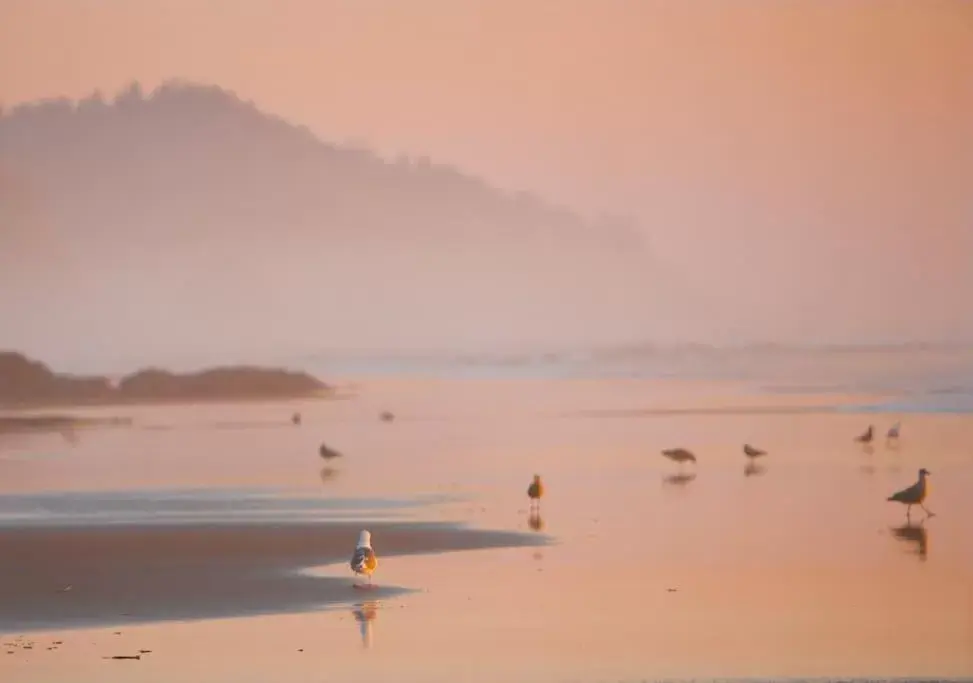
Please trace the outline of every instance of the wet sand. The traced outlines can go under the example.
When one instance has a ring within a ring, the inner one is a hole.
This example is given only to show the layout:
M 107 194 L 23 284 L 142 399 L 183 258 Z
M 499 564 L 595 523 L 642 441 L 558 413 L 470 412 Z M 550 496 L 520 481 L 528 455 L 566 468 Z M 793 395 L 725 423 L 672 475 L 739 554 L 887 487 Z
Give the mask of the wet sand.
M 584 681 L 754 677 L 967 678 L 973 675 L 973 423 L 970 415 L 855 413 L 864 396 L 772 395 L 726 384 L 614 381 L 400 381 L 360 382 L 356 400 L 302 405 L 303 426 L 286 425 L 294 404 L 141 409 L 131 429 L 91 430 L 75 444 L 40 436 L 0 452 L 0 492 L 20 495 L 5 525 L 17 527 L 16 510 L 35 509 L 35 527 L 1 533 L 30 536 L 75 514 L 83 525 L 91 507 L 107 506 L 124 492 L 127 511 L 163 489 L 223 492 L 218 506 L 247 506 L 239 491 L 250 487 L 290 500 L 318 499 L 324 507 L 321 527 L 336 512 L 350 516 L 338 555 L 305 546 L 297 526 L 280 551 L 288 566 L 322 564 L 284 592 L 302 605 L 312 585 L 331 601 L 327 609 L 220 619 L 30 632 L 37 647 L 0 654 L 0 680 L 18 682 L 343 680 L 370 681 Z M 440 541 L 427 546 L 431 554 L 394 555 L 383 536 L 392 529 L 434 522 L 552 537 L 555 543 L 533 548 L 505 541 L 492 548 L 440 553 Z M 401 592 L 339 597 L 330 586 L 348 587 L 347 550 L 361 525 L 373 529 L 381 563 L 375 582 Z M 55 573 L 56 559 L 100 532 L 56 529 L 60 551 L 44 543 L 49 560 L 30 563 L 37 545 L 0 556 L 0 567 L 47 567 L 48 584 L 73 580 Z M 920 466 L 931 470 L 930 519 L 885 500 L 889 494 L 912 483 Z M 868 452 L 851 441 L 871 422 L 879 433 L 900 418 L 903 438 L 892 448 L 880 438 Z M 539 518 L 528 516 L 525 489 L 535 471 L 548 487 Z M 658 452 L 673 445 L 691 448 L 700 462 L 681 469 Z M 326 477 L 316 449 L 322 440 L 344 453 Z M 745 441 L 770 453 L 754 465 L 740 452 Z M 142 649 L 154 650 L 139 661 L 102 660 Z M 52 504 L 53 495 L 84 496 L 84 504 Z M 215 567 L 225 560 L 215 546 L 200 551 Z M 202 503 L 188 518 L 196 525 L 212 512 Z M 384 509 L 403 516 L 402 526 L 380 521 Z M 238 559 L 282 567 L 247 550 Z M 217 587 L 218 601 L 247 601 Z M 383 409 L 396 411 L 395 423 L 377 420 Z M 204 586 L 185 586 L 203 604 Z M 167 506 L 188 504 L 176 495 Z
M 0 547 L 5 555 L 0 567 L 0 632 L 20 633 L 37 629 L 130 624 L 149 621 L 198 619 L 319 609 L 355 596 L 350 569 L 328 578 L 298 572 L 316 565 L 349 561 L 361 524 L 328 523 L 324 524 L 250 525 L 230 524 L 214 525 L 71 527 L 64 528 L 0 529 Z M 368 525 L 381 560 L 411 554 L 542 544 L 542 539 L 513 532 L 492 532 L 440 524 L 400 524 L 376 523 Z M 410 589 L 375 581 L 376 587 L 368 595 L 383 599 L 404 593 Z

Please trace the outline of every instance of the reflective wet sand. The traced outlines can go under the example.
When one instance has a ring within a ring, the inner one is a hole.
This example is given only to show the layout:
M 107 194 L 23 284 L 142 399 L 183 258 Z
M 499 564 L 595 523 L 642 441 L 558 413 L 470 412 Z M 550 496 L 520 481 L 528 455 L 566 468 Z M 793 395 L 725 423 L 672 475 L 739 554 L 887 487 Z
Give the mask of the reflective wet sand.
M 302 520 L 376 521 L 460 521 L 482 529 L 552 536 L 555 544 L 382 558 L 375 583 L 409 592 L 365 595 L 353 589 L 345 560 L 310 571 L 347 582 L 347 598 L 310 613 L 45 631 L 10 630 L 3 643 L 22 633 L 36 645 L 0 650 L 0 677 L 5 681 L 344 680 L 444 681 L 449 680 L 637 680 L 662 677 L 889 676 L 964 677 L 973 673 L 973 422 L 966 416 L 857 414 L 809 410 L 824 403 L 859 403 L 864 397 L 758 395 L 733 386 L 625 381 L 434 381 L 362 382 L 356 400 L 299 404 L 146 408 L 126 412 L 136 420 L 132 428 L 81 430 L 75 443 L 47 434 L 0 447 L 0 489 L 28 497 L 7 508 L 9 527 L 36 491 L 88 492 L 95 500 L 33 514 L 34 526 L 72 516 L 82 524 L 104 490 L 127 491 L 136 501 L 116 508 L 123 517 L 156 489 L 221 491 L 266 490 L 290 499 L 321 502 L 300 507 Z M 884 499 L 914 481 L 920 466 L 931 470 L 930 519 Z M 893 450 L 878 440 L 869 453 L 851 441 L 871 422 L 879 433 L 901 416 L 902 442 Z M 529 515 L 525 490 L 534 472 L 542 474 L 547 491 L 537 516 Z M 678 445 L 694 451 L 700 462 L 680 468 L 658 452 Z M 327 471 L 316 450 L 323 440 L 346 454 Z M 191 525 L 215 513 L 216 505 L 200 503 L 183 522 Z M 741 452 L 744 441 L 758 445 L 770 454 L 753 464 Z M 247 523 L 290 519 L 276 507 Z M 139 661 L 101 659 L 151 649 Z M 301 427 L 288 423 L 295 408 L 304 414 Z M 379 421 L 383 408 L 395 411 L 395 422 Z M 381 559 L 381 535 L 373 538 Z

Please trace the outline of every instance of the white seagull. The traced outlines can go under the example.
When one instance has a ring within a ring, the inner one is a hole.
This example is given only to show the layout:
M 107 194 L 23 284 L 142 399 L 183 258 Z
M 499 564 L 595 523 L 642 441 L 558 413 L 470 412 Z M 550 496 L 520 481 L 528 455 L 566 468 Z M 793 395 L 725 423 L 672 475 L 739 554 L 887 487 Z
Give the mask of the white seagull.
M 378 561 L 374 551 L 371 545 L 371 536 L 370 532 L 366 530 L 361 530 L 358 542 L 350 563 L 351 569 L 357 574 L 367 575 L 368 583 L 365 587 L 357 583 L 355 586 L 359 588 L 363 588 L 372 586 L 371 579 L 373 573 L 377 567 Z

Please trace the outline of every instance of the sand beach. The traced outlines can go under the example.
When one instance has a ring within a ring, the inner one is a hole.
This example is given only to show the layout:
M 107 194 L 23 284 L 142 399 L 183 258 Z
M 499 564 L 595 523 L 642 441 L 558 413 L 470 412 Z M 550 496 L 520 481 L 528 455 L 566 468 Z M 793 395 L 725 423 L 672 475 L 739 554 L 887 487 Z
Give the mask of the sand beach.
M 53 681 L 581 681 L 732 678 L 973 677 L 973 419 L 965 414 L 904 414 L 867 408 L 890 397 L 864 393 L 772 393 L 734 382 L 567 379 L 403 379 L 349 378 L 352 399 L 330 402 L 141 406 L 126 411 L 132 425 L 78 429 L 70 442 L 58 433 L 20 435 L 0 442 L 0 676 L 5 683 Z M 358 591 L 347 563 L 361 528 L 370 528 L 380 562 L 373 591 Z M 884 499 L 913 482 L 921 466 L 931 471 L 930 518 Z M 530 517 L 525 490 L 536 472 L 547 487 L 538 516 Z M 662 448 L 691 448 L 699 462 L 681 467 L 659 455 Z M 852 440 L 870 423 L 880 437 L 868 452 Z M 903 424 L 900 443 L 888 447 L 881 436 L 896 419 Z M 325 464 L 316 453 L 324 441 L 343 456 Z M 769 452 L 751 463 L 741 451 L 746 441 Z M 377 419 L 385 409 L 396 412 L 393 423 Z M 293 409 L 303 413 L 301 426 L 289 423 Z

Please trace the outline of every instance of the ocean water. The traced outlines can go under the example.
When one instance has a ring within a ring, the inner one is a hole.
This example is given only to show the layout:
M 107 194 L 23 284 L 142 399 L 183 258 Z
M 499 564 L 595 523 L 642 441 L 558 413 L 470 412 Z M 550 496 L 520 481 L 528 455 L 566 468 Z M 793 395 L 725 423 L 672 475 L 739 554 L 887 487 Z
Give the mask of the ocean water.
M 776 393 L 841 393 L 882 395 L 883 399 L 846 409 L 888 413 L 973 413 L 973 347 L 916 347 L 805 349 L 770 347 L 745 347 L 729 349 L 682 347 L 497 354 L 315 354 L 283 360 L 287 365 L 304 368 L 331 382 L 346 377 L 418 376 L 452 378 L 554 379 L 559 378 L 600 379 L 671 379 L 734 381 L 753 386 L 754 391 Z
M 458 497 L 439 494 L 422 494 L 394 497 L 327 497 L 289 494 L 272 488 L 233 488 L 211 489 L 199 487 L 179 489 L 73 491 L 48 491 L 0 495 L 0 527 L 19 527 L 114 525 L 150 525 L 244 523 L 303 523 L 367 519 L 381 521 L 413 520 L 416 516 L 409 513 L 419 508 L 460 501 Z

